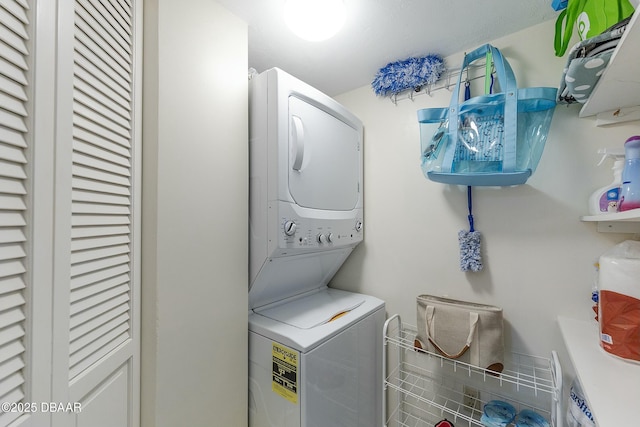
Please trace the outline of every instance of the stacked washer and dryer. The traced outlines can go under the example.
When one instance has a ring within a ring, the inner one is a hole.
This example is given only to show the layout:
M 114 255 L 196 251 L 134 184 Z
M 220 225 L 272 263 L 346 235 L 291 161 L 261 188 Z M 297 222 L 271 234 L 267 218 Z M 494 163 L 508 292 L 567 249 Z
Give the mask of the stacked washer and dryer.
M 382 329 L 385 318 L 384 301 L 371 296 L 329 288 L 328 283 L 352 251 L 363 240 L 363 128 L 360 120 L 332 98 L 275 67 L 253 77 L 250 82 L 250 215 L 249 352 L 249 425 L 255 427 L 369 427 L 382 425 Z

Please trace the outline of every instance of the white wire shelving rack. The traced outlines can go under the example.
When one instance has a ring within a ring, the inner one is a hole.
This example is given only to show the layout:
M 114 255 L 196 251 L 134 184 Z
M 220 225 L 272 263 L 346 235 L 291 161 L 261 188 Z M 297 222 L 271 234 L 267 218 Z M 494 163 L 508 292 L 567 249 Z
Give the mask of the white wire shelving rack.
M 384 323 L 384 422 L 386 427 L 430 427 L 442 419 L 447 419 L 457 426 L 482 426 L 481 419 L 484 404 L 495 399 L 505 401 L 513 405 L 518 412 L 523 409 L 531 409 L 544 416 L 552 427 L 562 427 L 562 372 L 556 352 L 552 352 L 551 359 L 517 353 L 505 355 L 505 370 L 500 374 L 423 350 L 417 351 L 413 345 L 417 330 L 414 326 L 402 323 L 400 316 L 395 314 Z

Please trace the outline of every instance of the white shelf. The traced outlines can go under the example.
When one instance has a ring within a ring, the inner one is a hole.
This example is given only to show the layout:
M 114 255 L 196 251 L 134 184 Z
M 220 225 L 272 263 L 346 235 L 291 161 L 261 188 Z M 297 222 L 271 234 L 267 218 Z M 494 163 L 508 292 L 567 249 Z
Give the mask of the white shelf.
M 640 104 L 640 50 L 640 24 L 636 25 L 640 12 L 640 8 L 637 8 L 629 23 L 625 32 L 611 58 L 610 62 L 587 101 L 580 111 L 580 117 L 591 116 L 602 113 L 602 117 L 598 116 L 599 119 L 610 122 L 632 120 L 638 120 L 637 108 Z
M 640 232 L 640 209 L 634 209 L 628 211 L 612 213 L 605 213 L 598 215 L 581 216 L 580 220 L 587 222 L 598 222 L 598 231 L 605 232 L 630 233 L 636 233 Z
M 581 384 L 590 408 L 598 426 L 603 427 L 636 425 L 640 417 L 640 365 L 619 359 L 607 353 L 600 347 L 598 336 L 598 325 L 596 321 L 589 322 L 560 317 L 558 321 L 569 355 Z
M 477 367 L 422 350 L 416 351 L 413 345 L 416 332 L 415 326 L 403 324 L 399 316 L 395 314 L 386 321 L 384 329 L 385 361 L 384 385 L 386 426 L 398 427 L 402 426 L 421 427 L 433 426 L 437 421 L 446 418 L 458 426 L 483 426 L 480 421 L 484 404 L 490 400 L 497 399 L 511 403 L 517 410 L 532 409 L 544 416 L 554 427 L 562 427 L 562 423 L 556 421 L 560 412 L 562 374 L 555 351 L 551 359 L 515 353 L 505 360 L 505 370 L 499 375 Z M 464 389 L 467 385 L 479 391 L 478 399 L 465 403 Z M 396 400 L 388 405 L 388 393 L 396 391 Z M 387 359 L 395 355 L 396 359 L 391 364 Z M 397 350 L 397 354 L 392 353 L 393 349 Z

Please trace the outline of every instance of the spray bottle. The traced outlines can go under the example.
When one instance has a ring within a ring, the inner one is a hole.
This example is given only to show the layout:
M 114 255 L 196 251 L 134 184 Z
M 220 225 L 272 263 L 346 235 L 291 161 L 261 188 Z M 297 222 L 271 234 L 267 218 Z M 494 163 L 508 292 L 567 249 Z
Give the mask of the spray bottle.
M 625 211 L 640 208 L 640 136 L 636 135 L 627 139 L 624 145 L 626 157 L 622 175 L 622 182 L 619 205 L 619 211 Z
M 598 164 L 599 167 L 608 157 L 614 159 L 614 164 L 612 168 L 614 176 L 613 182 L 597 190 L 590 196 L 589 203 L 589 211 L 591 215 L 595 215 L 613 212 L 617 212 L 621 186 L 622 186 L 622 174 L 625 163 L 625 152 L 620 150 L 605 149 L 601 149 L 597 152 L 603 156 Z

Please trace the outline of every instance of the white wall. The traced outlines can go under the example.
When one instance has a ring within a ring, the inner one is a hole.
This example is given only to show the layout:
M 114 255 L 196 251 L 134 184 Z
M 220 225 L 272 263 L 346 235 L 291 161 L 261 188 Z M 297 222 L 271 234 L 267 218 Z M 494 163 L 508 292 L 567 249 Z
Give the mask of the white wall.
M 142 379 L 142 425 L 146 427 L 203 426 L 245 426 L 247 421 L 247 268 L 248 179 L 247 108 L 247 25 L 212 0 L 145 0 L 145 19 L 143 175 Z
M 415 324 L 415 296 L 426 293 L 494 304 L 503 307 L 506 323 L 506 342 L 515 350 L 548 357 L 552 349 L 559 350 L 562 364 L 571 370 L 556 322 L 557 314 L 586 319 L 592 318 L 590 296 L 594 275 L 593 263 L 602 252 L 631 235 L 597 233 L 593 223 L 582 223 L 578 217 L 587 214 L 587 200 L 592 191 L 612 181 L 611 164 L 597 169 L 599 147 L 621 147 L 628 136 L 640 133 L 639 122 L 601 129 L 594 126 L 595 119 L 577 119 L 579 106 L 557 106 L 546 147 L 537 170 L 526 185 L 509 188 L 473 188 L 475 228 L 482 233 L 483 271 L 479 273 L 464 273 L 459 270 L 458 230 L 468 229 L 466 187 L 449 186 L 428 181 L 420 169 L 419 129 L 416 114 L 420 108 L 448 106 L 451 92 L 442 90 L 394 104 L 387 98 L 377 98 L 369 86 L 338 96 L 338 100 L 363 120 L 365 128 L 364 163 L 365 238 L 331 282 L 334 287 L 371 294 L 386 300 L 388 314 L 399 313 L 405 322 Z M 566 58 L 555 58 L 553 51 L 554 22 L 550 21 L 491 43 L 502 50 L 514 69 L 520 87 L 558 85 Z M 462 53 L 446 60 L 453 69 L 461 64 Z

